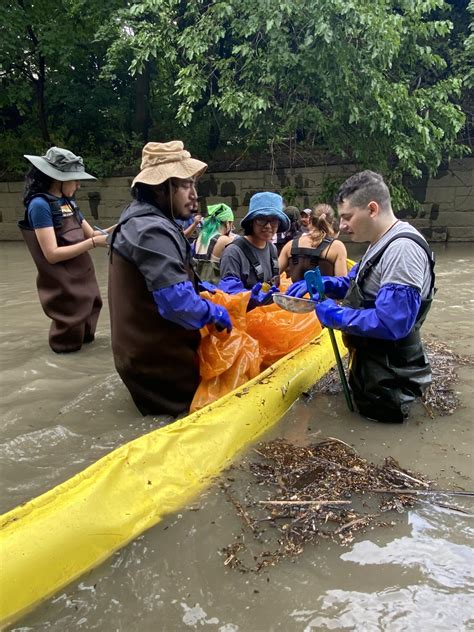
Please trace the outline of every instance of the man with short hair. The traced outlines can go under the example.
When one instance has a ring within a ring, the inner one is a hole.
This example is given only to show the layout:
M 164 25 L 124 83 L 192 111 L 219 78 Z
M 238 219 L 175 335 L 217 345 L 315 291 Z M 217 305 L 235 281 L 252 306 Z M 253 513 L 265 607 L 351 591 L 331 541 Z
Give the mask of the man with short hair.
M 192 158 L 179 140 L 166 143 L 147 143 L 143 150 L 141 170 L 132 183 L 133 202 L 124 210 L 112 235 L 109 271 L 109 301 L 114 362 L 118 372 L 131 394 L 136 405 L 142 414 L 169 414 L 175 416 L 188 410 L 199 382 L 199 365 L 197 353 L 200 340 L 200 328 L 207 324 L 213 324 L 221 331 L 225 329 L 230 332 L 232 324 L 225 308 L 200 297 L 198 293 L 198 280 L 193 271 L 191 247 L 175 220 L 188 218 L 196 205 L 197 197 L 195 179 L 206 170 L 207 165 Z
M 434 293 L 434 257 L 426 241 L 414 227 L 397 219 L 392 209 L 389 190 L 381 175 L 367 170 L 350 177 L 339 189 L 337 200 L 341 230 L 349 235 L 353 242 L 369 242 L 369 246 L 360 263 L 352 269 L 347 277 L 323 277 L 325 292 L 330 298 L 316 305 L 316 312 L 321 323 L 328 327 L 341 330 L 350 354 L 350 383 L 359 412 L 366 417 L 382 422 L 402 422 L 408 415 L 410 405 L 431 384 L 431 369 L 421 339 L 419 330 L 429 311 Z M 290 295 L 301 296 L 307 291 L 304 282 L 297 282 L 287 290 Z M 338 304 L 332 299 L 343 299 L 342 304 Z
M 300 221 L 299 219 L 300 226 L 300 230 L 302 234 L 310 232 L 309 231 L 310 227 L 310 223 L 311 209 L 308 208 L 304 208 L 300 213 Z

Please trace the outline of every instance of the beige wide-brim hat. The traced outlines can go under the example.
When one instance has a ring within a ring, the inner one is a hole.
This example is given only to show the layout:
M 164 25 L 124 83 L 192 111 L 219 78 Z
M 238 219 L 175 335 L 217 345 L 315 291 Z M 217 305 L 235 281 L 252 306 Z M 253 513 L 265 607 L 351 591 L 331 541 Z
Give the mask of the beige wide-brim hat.
M 132 188 L 136 183 L 141 183 L 149 185 L 158 185 L 173 177 L 181 179 L 186 179 L 198 176 L 205 172 L 207 168 L 207 164 L 191 157 L 190 153 L 184 149 L 184 144 L 180 141 L 171 141 L 166 143 L 150 142 L 145 145 L 142 151 L 141 171 L 134 179 L 132 183 Z

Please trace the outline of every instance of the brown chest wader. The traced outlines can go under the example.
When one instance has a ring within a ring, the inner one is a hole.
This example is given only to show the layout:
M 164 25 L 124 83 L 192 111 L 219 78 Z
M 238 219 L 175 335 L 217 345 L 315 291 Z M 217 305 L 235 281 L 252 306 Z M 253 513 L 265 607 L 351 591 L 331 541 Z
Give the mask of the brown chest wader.
M 35 263 L 38 273 L 36 281 L 40 302 L 44 312 L 52 321 L 49 334 L 49 344 L 52 350 L 58 353 L 78 351 L 84 343 L 93 341 L 102 302 L 91 257 L 88 253 L 81 254 L 71 259 L 53 264 L 47 261 L 41 249 L 34 230 L 30 226 L 25 211 L 25 219 L 18 223 L 23 237 Z M 71 203 L 72 216 L 57 218 L 62 215 L 58 200 L 50 196 L 40 195 L 49 201 L 53 216 L 56 220 L 54 228 L 58 246 L 68 246 L 84 241 L 84 234 L 77 216 L 78 208 Z
M 319 266 L 322 275 L 330 276 L 334 276 L 334 267 L 333 263 L 321 257 L 322 252 L 328 248 L 332 244 L 334 240 L 326 238 L 315 248 L 298 247 L 299 237 L 296 237 L 292 242 L 287 272 L 287 276 L 291 278 L 292 282 L 303 280 L 305 271 L 313 270 Z
M 201 336 L 199 330 L 187 330 L 181 326 L 161 317 L 143 276 L 135 264 L 129 261 L 113 250 L 113 240 L 123 224 L 118 225 L 113 234 L 110 256 L 108 298 L 110 311 L 112 346 L 115 366 L 122 380 L 129 391 L 138 410 L 143 414 L 167 414 L 175 416 L 188 410 L 200 380 L 198 353 Z M 184 262 L 190 280 L 195 284 L 195 277 L 190 261 L 190 249 L 187 243 L 188 261 Z M 150 213 L 138 212 L 126 219 Z
M 410 233 L 400 233 L 387 243 L 384 249 L 364 265 L 357 277 L 357 281 L 353 279 L 342 304 L 355 309 L 366 309 L 375 307 L 375 300 L 365 299 L 363 288 L 364 282 L 373 266 L 379 261 L 384 251 L 392 241 L 402 238 L 408 238 L 419 244 L 427 253 L 431 267 L 431 287 L 428 299 L 422 300 L 415 324 L 411 332 L 403 339 L 394 341 L 344 334 L 343 339 L 349 351 L 349 382 L 358 411 L 364 416 L 382 422 L 401 423 L 407 418 L 411 403 L 431 384 L 431 368 L 421 340 L 420 329 L 430 309 L 434 292 L 434 257 L 424 239 Z

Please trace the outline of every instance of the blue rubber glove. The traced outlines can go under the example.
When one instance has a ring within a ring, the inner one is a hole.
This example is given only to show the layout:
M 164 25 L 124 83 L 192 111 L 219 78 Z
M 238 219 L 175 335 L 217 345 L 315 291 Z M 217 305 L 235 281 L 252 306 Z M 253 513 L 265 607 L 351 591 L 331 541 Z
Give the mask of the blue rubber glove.
M 152 295 L 160 315 L 164 318 L 179 325 L 188 330 L 192 330 L 199 329 L 207 324 L 219 322 L 223 329 L 233 328 L 226 309 L 200 297 L 195 291 L 193 285 L 190 281 L 178 283 L 162 289 L 153 291 Z
M 227 330 L 227 334 L 231 332 L 233 327 L 230 317 L 225 307 L 209 302 L 210 310 L 210 318 L 209 322 L 214 323 L 217 330 L 220 331 Z
M 270 304 L 273 302 L 273 294 L 280 291 L 276 286 L 272 286 L 267 292 L 261 291 L 262 285 L 261 281 L 253 286 L 251 290 L 249 302 L 247 307 L 247 311 L 250 311 L 258 307 Z
M 211 293 L 211 294 L 215 294 L 217 290 L 217 286 L 209 282 L 202 280 L 201 279 L 198 283 L 198 289 L 201 291 L 207 291 Z
M 295 282 L 291 285 L 290 285 L 285 294 L 292 297 L 301 298 L 308 293 L 307 285 L 304 279 Z
M 351 280 L 356 277 L 358 265 L 357 263 L 349 272 L 347 276 L 343 277 L 323 276 L 322 279 L 324 284 L 325 294 L 331 298 L 340 299 L 344 298 L 349 288 Z
M 344 311 L 348 308 L 342 308 L 332 299 L 325 299 L 324 301 L 317 303 L 315 308 L 318 319 L 323 326 L 333 329 L 341 329 L 342 325 Z
M 227 277 L 220 280 L 217 286 L 217 288 L 229 294 L 234 294 L 245 291 L 247 290 L 240 279 L 235 277 Z
M 334 298 L 341 299 L 345 296 L 349 287 L 351 279 L 355 278 L 359 264 L 355 264 L 346 277 L 322 276 L 325 292 L 329 296 Z M 307 288 L 305 280 L 303 279 L 292 284 L 286 292 L 286 295 L 301 298 L 307 293 Z M 317 301 L 319 300 L 319 294 L 314 294 L 313 299 Z
M 407 336 L 413 328 L 421 305 L 421 296 L 417 289 L 409 286 L 394 284 L 387 284 L 380 289 L 375 300 L 375 308 L 355 309 L 348 307 L 340 307 L 331 299 L 326 300 L 316 306 L 316 312 L 320 321 L 324 326 L 336 329 L 340 329 L 346 333 L 356 335 L 387 340 L 398 340 Z

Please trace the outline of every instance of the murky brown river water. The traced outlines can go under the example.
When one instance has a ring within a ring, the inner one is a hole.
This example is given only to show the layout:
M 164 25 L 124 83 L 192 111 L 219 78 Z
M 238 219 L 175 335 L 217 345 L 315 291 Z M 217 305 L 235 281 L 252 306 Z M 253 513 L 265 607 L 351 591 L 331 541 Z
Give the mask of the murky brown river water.
M 222 550 L 241 529 L 240 519 L 217 486 L 196 500 L 192 507 L 170 517 L 24 618 L 14 630 L 53 630 L 147 631 L 212 630 L 219 632 L 250 632 L 334 630 L 378 631 L 433 630 L 474 630 L 474 556 L 472 547 L 473 517 L 425 503 L 396 518 L 396 527 L 360 534 L 352 545 L 342 548 L 326 543 L 307 547 L 300 557 L 256 576 L 225 568 Z M 75 355 L 54 355 L 47 345 L 48 321 L 40 309 L 35 287 L 35 269 L 22 243 L 1 243 L 0 248 L 1 290 L 0 335 L 2 419 L 0 444 L 1 508 L 3 512 L 65 480 L 115 447 L 157 427 L 156 419 L 140 417 L 114 371 L 110 347 L 108 313 L 104 307 L 96 341 Z M 439 487 L 473 489 L 471 453 L 474 367 L 463 367 L 457 389 L 463 405 L 451 416 L 430 419 L 419 404 L 408 423 L 400 426 L 371 424 L 346 411 L 343 396 L 321 395 L 297 402 L 268 438 L 283 436 L 298 443 L 329 435 L 353 444 L 363 457 L 377 462 L 387 455 L 433 479 Z M 472 245 L 437 247 L 437 297 L 423 334 L 447 342 L 454 351 L 473 355 L 474 258 Z M 97 274 L 104 297 L 106 289 L 106 254 L 99 250 L 94 252 Z M 456 498 L 456 503 L 474 514 L 474 502 Z

